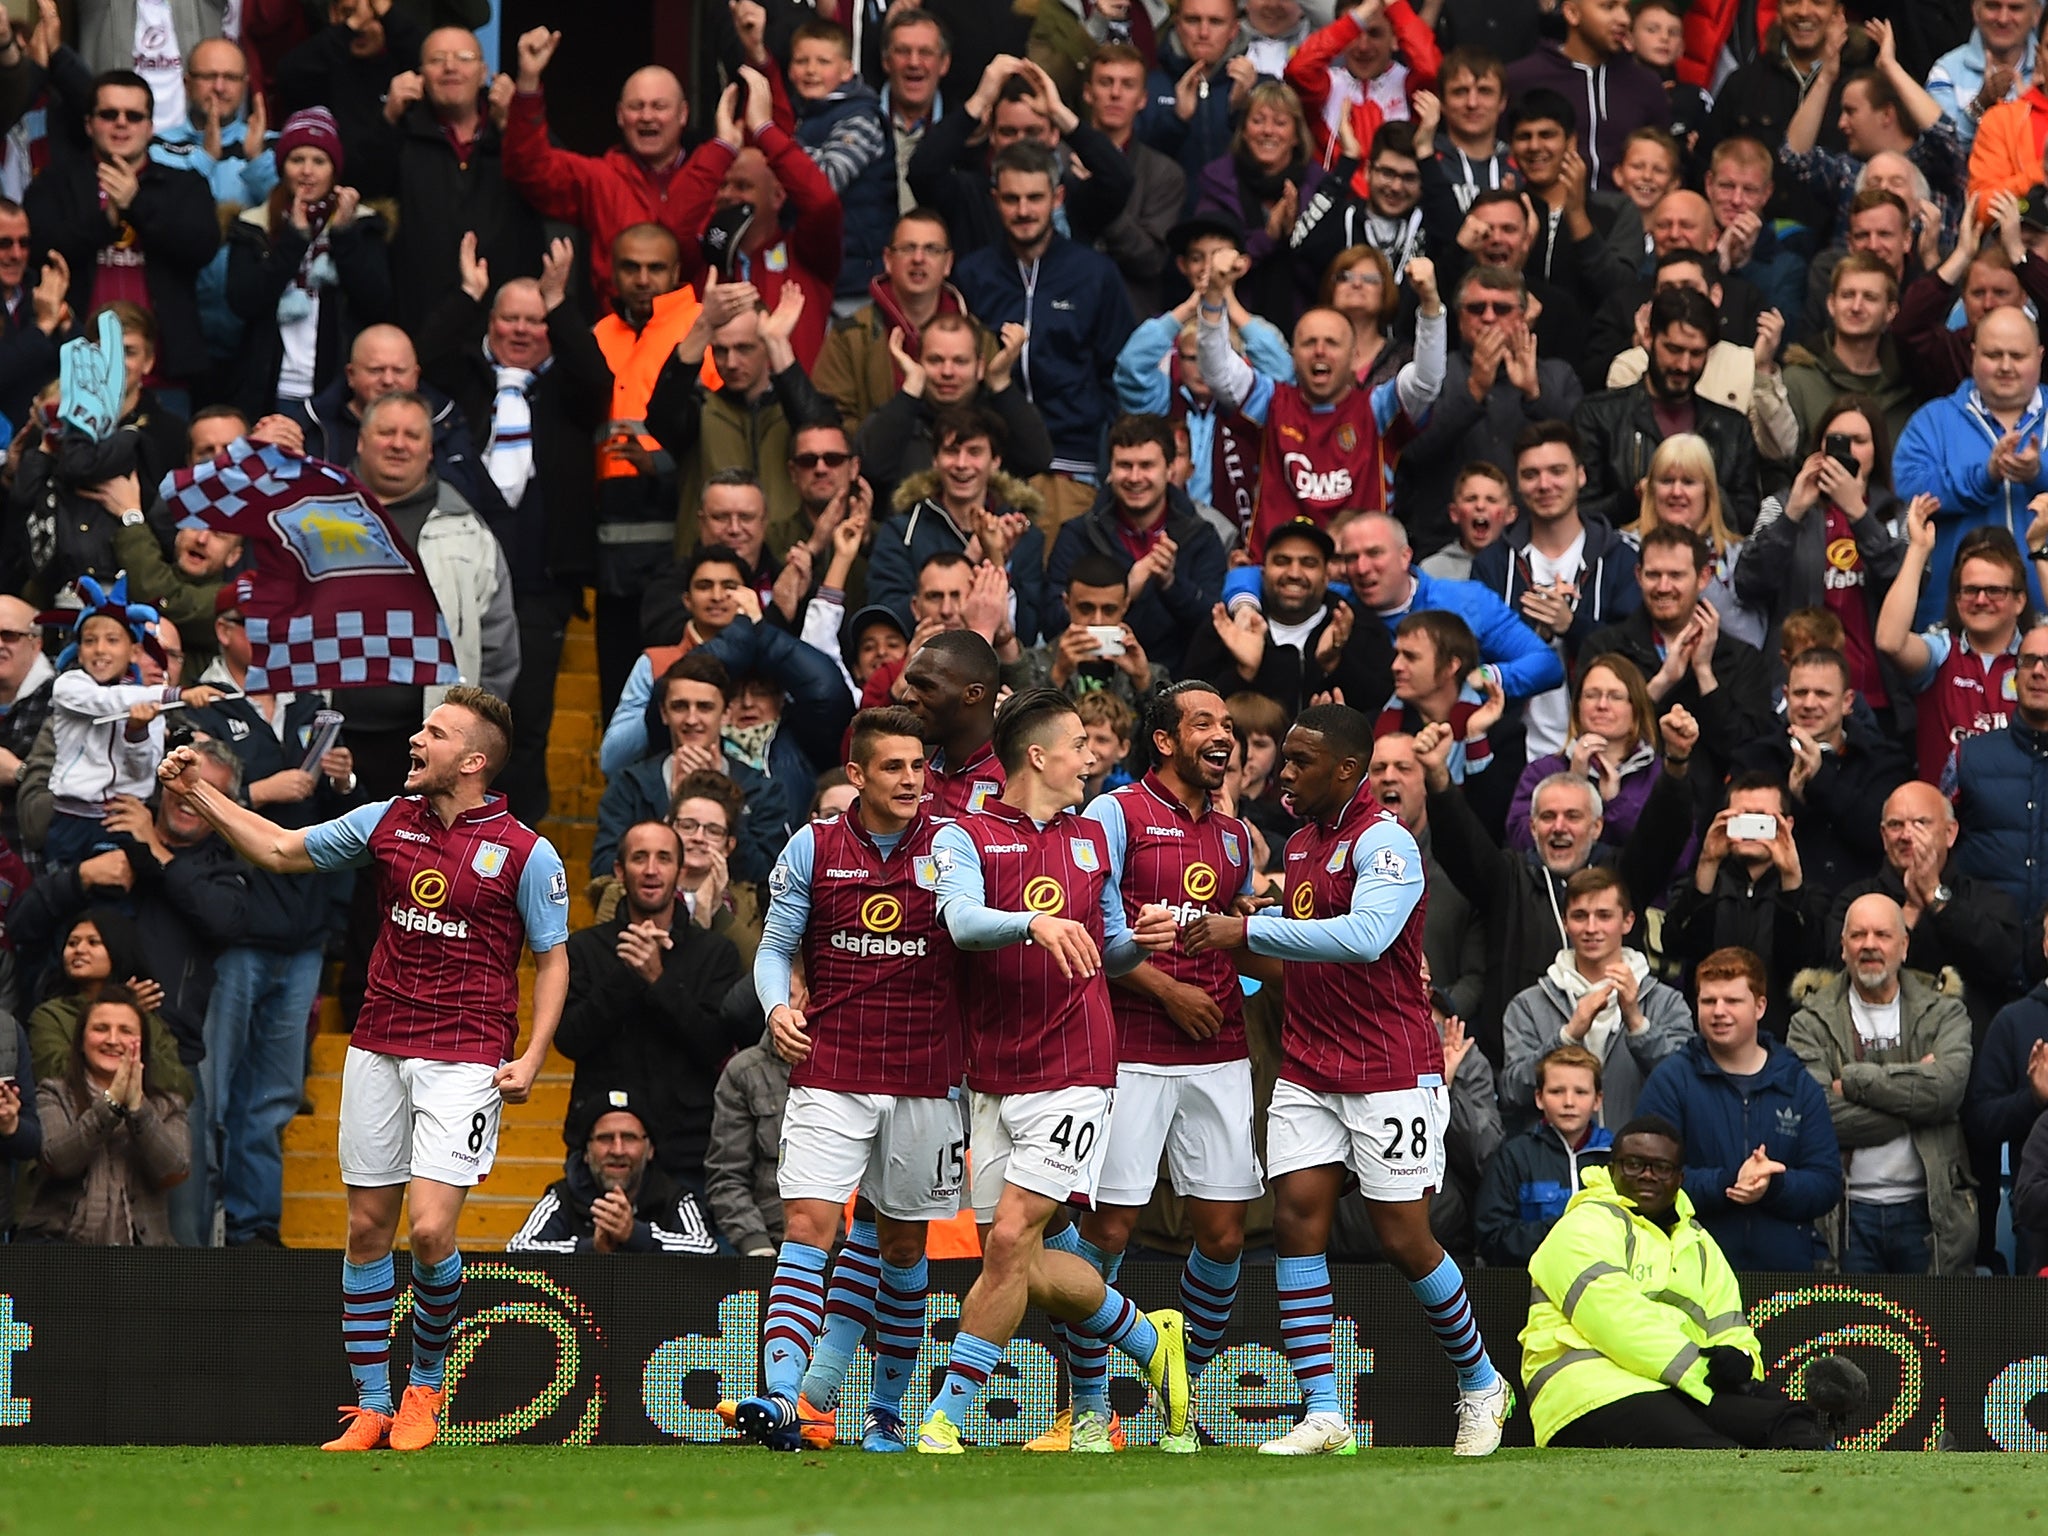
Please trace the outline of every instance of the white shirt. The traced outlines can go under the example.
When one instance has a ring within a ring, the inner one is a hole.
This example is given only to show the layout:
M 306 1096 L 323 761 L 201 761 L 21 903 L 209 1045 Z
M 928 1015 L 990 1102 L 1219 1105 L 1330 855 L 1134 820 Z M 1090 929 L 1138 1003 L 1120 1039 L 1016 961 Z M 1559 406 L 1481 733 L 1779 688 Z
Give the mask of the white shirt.
M 1562 751 L 1569 734 L 1570 693 L 1568 684 L 1529 698 L 1525 706 L 1526 751 L 1530 759 Z M 1558 557 L 1545 556 L 1533 543 L 1524 548 L 1535 585 L 1544 586 L 1578 582 L 1584 563 L 1585 534 L 1583 529 Z M 1566 661 L 1562 640 L 1552 640 L 1551 647 L 1562 663 Z
M 150 85 L 154 99 L 154 129 L 159 133 L 184 124 L 188 118 L 183 80 L 183 62 L 168 0 L 136 0 L 133 51 L 134 70 Z
M 276 322 L 282 349 L 282 358 L 276 388 L 277 397 L 286 400 L 306 400 L 314 393 L 319 321 L 322 295 L 317 287 L 310 293 L 311 307 L 307 314 L 297 320 Z
M 1851 1151 L 1847 1175 L 1848 1198 L 1870 1204 L 1904 1204 L 1926 1196 L 1925 1171 L 1908 1133 L 1879 1146 Z M 1853 986 L 1849 990 L 1850 1015 L 1860 1044 L 1868 1055 L 1897 1050 L 1901 1039 L 1900 997 L 1896 992 L 1888 1004 L 1867 1003 Z

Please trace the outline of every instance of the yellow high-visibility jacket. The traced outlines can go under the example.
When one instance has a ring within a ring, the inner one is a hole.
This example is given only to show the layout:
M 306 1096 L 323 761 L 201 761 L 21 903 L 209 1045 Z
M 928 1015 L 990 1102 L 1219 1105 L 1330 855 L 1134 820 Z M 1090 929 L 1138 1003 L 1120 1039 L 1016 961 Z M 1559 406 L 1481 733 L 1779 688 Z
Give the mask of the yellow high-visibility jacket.
M 1751 1356 L 1755 1378 L 1762 1378 L 1761 1346 L 1746 1320 L 1739 1284 L 1719 1247 L 1697 1220 L 1683 1191 L 1677 1197 L 1678 1222 L 1668 1235 L 1613 1189 L 1608 1168 L 1583 1170 L 1581 1188 L 1530 1260 L 1532 1291 L 1528 1322 L 1521 1334 L 1523 1377 L 1537 1443 L 1546 1447 L 1557 1432 L 1588 1412 L 1629 1396 L 1673 1388 L 1704 1403 L 1711 1399 L 1703 1350 L 1711 1346 L 1732 1345 Z

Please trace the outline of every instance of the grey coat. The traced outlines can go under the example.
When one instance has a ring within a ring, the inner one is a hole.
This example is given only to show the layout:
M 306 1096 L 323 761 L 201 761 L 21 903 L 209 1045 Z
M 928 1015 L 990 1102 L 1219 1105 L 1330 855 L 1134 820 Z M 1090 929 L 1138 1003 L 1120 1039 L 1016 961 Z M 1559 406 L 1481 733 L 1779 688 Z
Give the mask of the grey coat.
M 95 74 L 112 69 L 133 69 L 134 63 L 136 0 L 102 0 L 97 4 L 77 6 L 78 51 Z M 224 0 L 167 0 L 180 57 L 189 61 L 193 49 L 202 41 L 222 35 L 225 7 Z
M 1846 973 L 1808 969 L 1794 978 L 1791 992 L 1798 1009 L 1791 1022 L 1787 1041 L 1825 1091 L 1845 1163 L 1852 1150 L 1879 1146 L 1909 1132 L 1925 1171 L 1936 1274 L 1969 1274 L 1973 1268 L 1978 1236 L 1978 1206 L 1960 1114 L 1972 1063 L 1972 1031 L 1957 973 L 1945 969 L 1938 981 L 1914 971 L 1901 971 L 1901 1037 L 1899 1046 L 1871 1054 L 1860 1047 L 1851 1017 Z M 1844 1248 L 1847 1199 L 1820 1223 L 1837 1263 Z
M 1601 1077 L 1603 1105 L 1599 1123 L 1618 1128 L 1633 1117 L 1642 1086 L 1661 1062 L 1683 1048 L 1694 1032 L 1694 1018 L 1683 994 L 1653 978 L 1639 992 L 1639 1002 L 1647 1024 L 1638 1035 L 1619 1028 L 1609 1040 Z M 1561 1034 L 1572 1013 L 1572 1003 L 1546 975 L 1511 999 L 1503 1021 L 1503 1067 L 1499 1078 L 1503 1120 L 1514 1132 L 1525 1128 L 1535 1120 L 1536 1064 L 1549 1050 L 1570 1042 Z
M 712 1123 L 704 1160 L 706 1194 L 720 1234 L 742 1254 L 779 1247 L 784 1235 L 784 1216 L 776 1178 L 784 1111 L 790 1088 L 790 1065 L 775 1054 L 765 1033 L 761 1042 L 731 1056 L 715 1085 Z

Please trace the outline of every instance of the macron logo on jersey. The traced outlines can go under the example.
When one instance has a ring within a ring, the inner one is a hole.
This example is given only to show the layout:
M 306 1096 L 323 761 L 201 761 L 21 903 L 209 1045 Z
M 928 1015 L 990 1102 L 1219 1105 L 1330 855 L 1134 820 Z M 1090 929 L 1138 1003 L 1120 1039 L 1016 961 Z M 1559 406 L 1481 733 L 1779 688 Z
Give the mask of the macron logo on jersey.
M 431 844 L 432 838 L 428 835 L 401 828 L 392 829 L 392 835 L 397 839 L 424 844 Z

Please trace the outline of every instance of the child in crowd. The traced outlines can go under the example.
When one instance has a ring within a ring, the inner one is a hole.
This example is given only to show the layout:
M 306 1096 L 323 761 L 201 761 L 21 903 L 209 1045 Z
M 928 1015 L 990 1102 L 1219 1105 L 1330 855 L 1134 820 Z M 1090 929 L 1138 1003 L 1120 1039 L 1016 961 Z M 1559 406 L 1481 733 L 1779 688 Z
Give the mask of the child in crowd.
M 1421 570 L 1438 579 L 1469 581 L 1472 565 L 1478 554 L 1501 537 L 1517 513 L 1507 473 L 1486 461 L 1472 461 L 1459 470 L 1446 513 L 1457 534 L 1457 539 L 1419 562 Z
M 1625 139 L 1623 159 L 1614 172 L 1616 188 L 1638 212 L 1642 234 L 1641 247 L 1625 253 L 1623 258 L 1639 264 L 1654 250 L 1647 233 L 1655 206 L 1665 195 L 1682 185 L 1682 146 L 1669 132 L 1653 125 L 1637 129 Z
M 1122 699 L 1105 690 L 1082 695 L 1075 708 L 1086 729 L 1089 745 L 1095 759 L 1095 772 L 1085 781 L 1086 799 L 1091 801 L 1098 795 L 1133 782 L 1133 775 L 1123 766 L 1129 753 L 1135 722 L 1134 712 Z
M 77 584 L 84 603 L 74 629 L 75 641 L 52 687 L 52 715 L 56 757 L 50 783 L 55 809 L 43 852 L 50 867 L 75 865 L 93 853 L 116 845 L 102 825 L 110 800 L 123 794 L 147 801 L 155 791 L 155 771 L 164 754 L 163 706 L 176 702 L 201 708 L 223 697 L 216 687 L 151 687 L 136 681 L 138 651 L 156 643 L 144 627 L 157 621 L 155 609 L 127 602 L 125 578 L 104 590 L 88 576 Z
M 1479 1252 L 1486 1263 L 1503 1266 L 1524 1266 L 1579 1188 L 1582 1167 L 1606 1165 L 1613 1139 L 1600 1122 L 1602 1069 L 1599 1059 L 1582 1046 L 1566 1044 L 1551 1049 L 1537 1063 L 1535 1100 L 1541 1119 L 1504 1142 L 1488 1165 L 1477 1196 L 1475 1214 Z
M 1641 0 L 1635 11 L 1631 29 L 1630 47 L 1638 61 L 1658 76 L 1663 83 L 1671 111 L 1673 136 L 1680 142 L 1689 142 L 1707 122 L 1709 103 L 1700 88 L 1678 79 L 1675 67 L 1684 50 L 1684 21 L 1688 0 Z

